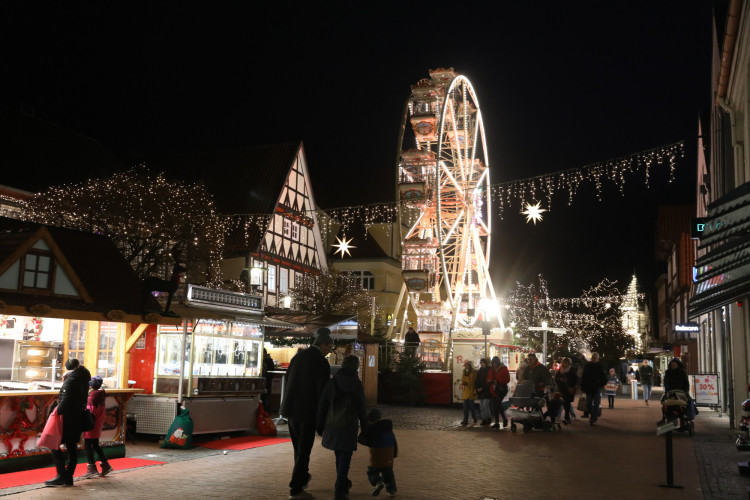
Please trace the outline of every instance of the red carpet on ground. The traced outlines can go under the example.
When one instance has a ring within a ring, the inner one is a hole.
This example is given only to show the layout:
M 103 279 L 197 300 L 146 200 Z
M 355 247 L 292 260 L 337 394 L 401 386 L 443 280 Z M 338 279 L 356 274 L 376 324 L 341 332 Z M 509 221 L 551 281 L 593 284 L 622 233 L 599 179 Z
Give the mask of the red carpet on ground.
M 30 470 L 4 474 L 0 475 L 0 489 L 42 483 L 54 477 L 55 473 L 54 467 L 47 467 Z M 118 458 L 109 460 L 109 462 L 115 472 L 130 469 L 148 466 L 164 464 L 165 462 L 133 458 Z M 77 465 L 74 477 L 83 475 L 87 469 L 87 464 L 84 462 Z M 108 478 L 95 478 L 91 480 L 105 480 Z
M 288 442 L 292 439 L 261 436 L 242 436 L 233 438 L 215 440 L 199 444 L 198 446 L 218 450 L 244 450 L 252 448 Z

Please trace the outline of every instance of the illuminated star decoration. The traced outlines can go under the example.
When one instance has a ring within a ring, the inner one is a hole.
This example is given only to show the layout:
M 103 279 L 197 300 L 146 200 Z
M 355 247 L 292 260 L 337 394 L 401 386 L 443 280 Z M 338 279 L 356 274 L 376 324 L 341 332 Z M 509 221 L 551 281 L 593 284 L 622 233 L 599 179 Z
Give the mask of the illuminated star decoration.
M 352 238 L 347 240 L 345 236 L 341 239 L 337 237 L 338 244 L 334 244 L 333 246 L 338 248 L 334 254 L 341 252 L 341 258 L 343 259 L 345 253 L 351 257 L 350 249 L 357 247 L 349 244 L 354 239 Z
M 537 202 L 534 206 L 527 202 L 525 211 L 520 212 L 521 214 L 526 215 L 526 222 L 533 221 L 534 225 L 536 225 L 536 222 L 542 220 L 542 213 L 547 211 L 546 209 L 540 208 L 541 202 Z

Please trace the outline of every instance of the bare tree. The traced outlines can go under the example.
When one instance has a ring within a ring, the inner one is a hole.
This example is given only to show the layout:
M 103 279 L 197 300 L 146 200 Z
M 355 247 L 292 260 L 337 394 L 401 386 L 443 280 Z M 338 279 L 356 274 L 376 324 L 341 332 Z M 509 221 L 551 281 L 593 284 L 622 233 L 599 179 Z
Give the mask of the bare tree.
M 172 250 L 177 244 L 182 250 L 181 260 L 188 266 L 189 279 L 219 287 L 221 280 L 220 261 L 224 243 L 225 226 L 215 210 L 213 198 L 202 185 L 191 185 L 177 181 L 168 181 L 163 174 L 153 174 L 143 165 L 124 172 L 117 173 L 107 178 L 97 178 L 73 185 L 53 186 L 29 199 L 24 208 L 24 218 L 36 222 L 103 234 L 111 238 L 139 277 L 158 276 L 167 279 L 175 263 Z

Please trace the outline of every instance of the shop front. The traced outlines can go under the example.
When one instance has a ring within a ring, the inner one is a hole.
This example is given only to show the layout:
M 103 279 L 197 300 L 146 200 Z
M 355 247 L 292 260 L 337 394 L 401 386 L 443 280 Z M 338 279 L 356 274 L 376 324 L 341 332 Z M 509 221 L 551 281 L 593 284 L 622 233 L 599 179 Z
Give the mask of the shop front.
M 265 379 L 262 373 L 264 330 L 268 326 L 289 327 L 294 325 L 263 317 L 262 297 L 253 295 L 188 285 L 185 298 L 171 309 L 185 318 L 181 325 L 159 325 L 151 342 L 145 342 L 135 362 L 142 365 L 149 360 L 153 370 L 140 370 L 133 384 L 148 390 L 132 399 L 129 411 L 134 419 L 137 433 L 165 435 L 182 405 L 189 410 L 194 423 L 194 434 L 238 431 L 255 429 L 259 396 L 265 392 Z
M 75 357 L 94 375 L 102 376 L 107 393 L 105 418 L 101 444 L 108 457 L 125 456 L 125 430 L 128 401 L 139 390 L 129 388 L 129 356 L 127 345 L 134 332 L 147 326 L 146 317 L 155 324 L 180 322 L 177 318 L 152 313 L 144 317 L 144 305 L 151 310 L 159 308 L 155 301 L 143 298 L 140 281 L 109 239 L 96 235 L 0 218 L 0 229 L 7 229 L 0 238 L 7 252 L 0 256 L 0 473 L 48 464 L 50 460 L 48 450 L 36 444 L 55 402 L 61 385 L 64 361 Z

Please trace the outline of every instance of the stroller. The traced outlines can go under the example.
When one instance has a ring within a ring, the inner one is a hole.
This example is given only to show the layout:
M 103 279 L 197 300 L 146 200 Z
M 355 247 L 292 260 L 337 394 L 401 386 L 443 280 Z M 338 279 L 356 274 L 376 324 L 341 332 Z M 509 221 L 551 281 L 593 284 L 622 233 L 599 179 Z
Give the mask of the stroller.
M 559 430 L 561 428 L 557 416 L 552 416 L 549 421 L 544 415 L 544 409 L 548 401 L 547 395 L 540 397 L 535 397 L 533 384 L 529 381 L 523 381 L 517 385 L 513 395 L 509 399 L 511 406 L 505 413 L 511 418 L 511 431 L 516 433 L 519 422 L 522 426 L 523 432 L 526 433 L 533 429 L 541 429 L 546 431 L 550 431 L 554 429 L 556 423 Z
M 675 389 L 667 391 L 661 399 L 665 421 L 678 420 L 680 425 L 677 431 L 682 432 L 687 431 L 691 437 L 694 433 L 694 424 L 693 419 L 696 414 L 695 403 L 685 391 Z

